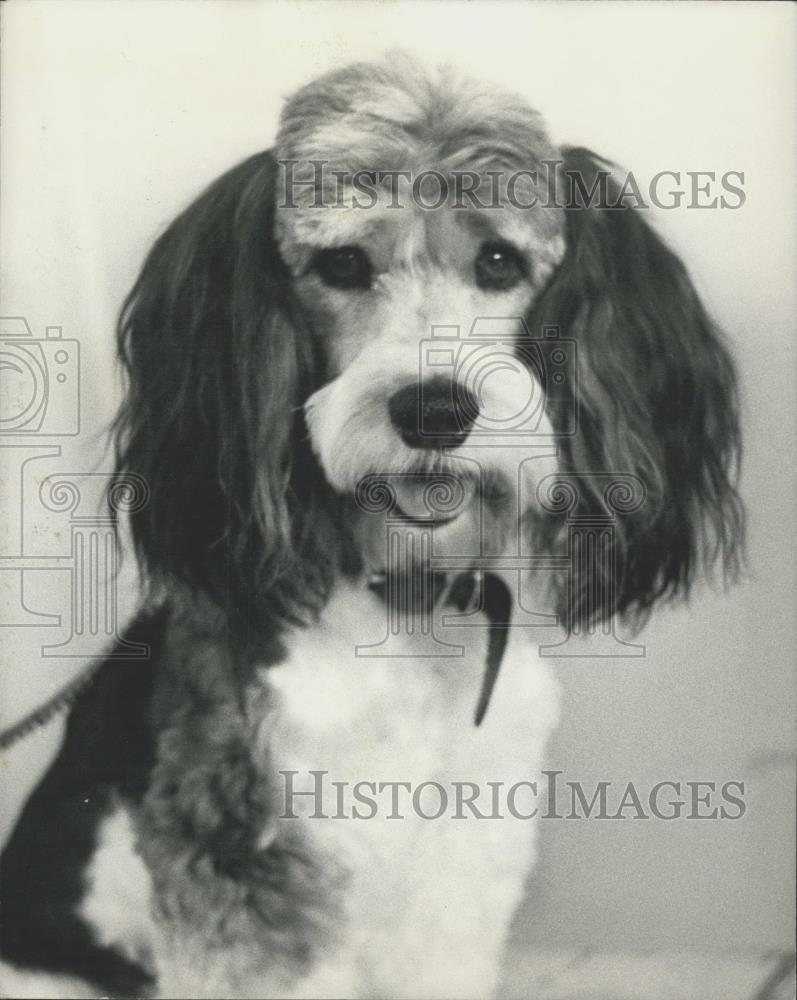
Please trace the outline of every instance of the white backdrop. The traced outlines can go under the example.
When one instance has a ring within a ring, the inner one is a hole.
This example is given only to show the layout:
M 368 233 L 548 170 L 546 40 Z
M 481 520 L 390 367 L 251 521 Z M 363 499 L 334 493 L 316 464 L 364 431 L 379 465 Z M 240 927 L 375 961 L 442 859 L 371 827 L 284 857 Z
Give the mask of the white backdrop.
M 624 949 L 683 947 L 734 951 L 787 947 L 792 943 L 795 525 L 794 509 L 795 345 L 795 106 L 794 7 L 778 4 L 615 4 L 175 2 L 107 4 L 99 0 L 2 5 L 2 316 L 25 316 L 37 337 L 51 324 L 79 341 L 81 354 L 81 434 L 65 439 L 55 466 L 42 461 L 41 472 L 107 470 L 103 432 L 120 398 L 113 360 L 114 315 L 152 238 L 201 187 L 238 159 L 269 145 L 283 96 L 319 71 L 399 45 L 433 61 L 450 61 L 523 92 L 547 117 L 554 140 L 585 144 L 648 179 L 659 170 L 744 170 L 746 201 L 741 209 L 651 211 L 656 224 L 687 260 L 705 299 L 732 339 L 743 379 L 746 454 L 743 487 L 750 514 L 749 578 L 729 596 L 704 590 L 689 608 L 662 612 L 641 636 L 649 652 L 644 661 L 566 660 L 557 668 L 565 690 L 564 721 L 550 751 L 550 765 L 581 781 L 745 780 L 748 812 L 739 822 L 543 822 L 542 858 L 516 928 L 518 945 Z M 64 571 L 26 574 L 25 601 L 37 611 L 63 615 L 63 627 L 0 628 L 4 725 L 80 669 L 84 661 L 41 657 L 41 645 L 64 637 L 69 609 Z M 21 519 L 12 466 L 21 453 L 3 448 L 6 522 L 0 554 L 65 550 L 56 524 Z M 26 791 L 59 742 L 55 723 L 1 760 L 7 825 Z M 124 615 L 136 600 L 129 563 L 120 596 Z M 19 575 L 1 571 L 2 592 L 13 604 Z

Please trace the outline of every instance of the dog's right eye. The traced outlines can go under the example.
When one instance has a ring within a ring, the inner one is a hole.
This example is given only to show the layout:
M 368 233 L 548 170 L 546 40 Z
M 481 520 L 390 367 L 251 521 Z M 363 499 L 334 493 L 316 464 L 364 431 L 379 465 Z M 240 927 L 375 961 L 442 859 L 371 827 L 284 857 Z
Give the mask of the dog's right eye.
M 345 246 L 322 250 L 317 253 L 313 261 L 313 268 L 328 286 L 343 289 L 367 289 L 371 287 L 372 268 L 367 254 L 358 246 Z
M 523 259 L 516 248 L 508 243 L 498 242 L 483 243 L 475 262 L 476 283 L 479 288 L 492 291 L 501 291 L 513 288 L 521 281 L 525 273 L 525 267 Z

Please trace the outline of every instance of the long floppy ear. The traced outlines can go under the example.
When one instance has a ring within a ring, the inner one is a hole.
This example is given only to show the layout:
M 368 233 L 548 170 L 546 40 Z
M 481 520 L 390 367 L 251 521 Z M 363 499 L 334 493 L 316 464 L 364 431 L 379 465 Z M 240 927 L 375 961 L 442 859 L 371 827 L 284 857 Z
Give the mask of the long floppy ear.
M 722 336 L 705 311 L 681 261 L 650 228 L 639 211 L 622 205 L 622 188 L 595 154 L 578 148 L 563 151 L 567 183 L 567 254 L 529 318 L 535 337 L 544 326 L 558 327 L 562 337 L 576 340 L 576 386 L 550 403 L 554 428 L 564 428 L 566 412 L 577 415 L 577 433 L 561 437 L 562 471 L 575 476 L 579 497 L 576 515 L 605 513 L 606 473 L 630 474 L 642 482 L 646 498 L 638 510 L 616 517 L 614 550 L 605 564 L 612 566 L 613 580 L 580 579 L 559 595 L 559 612 L 568 628 L 617 613 L 639 624 L 656 600 L 688 595 L 696 574 L 720 560 L 728 577 L 738 573 L 743 536 L 743 510 L 735 486 L 740 457 L 736 377 L 733 364 Z M 608 609 L 595 604 L 595 593 L 614 593 Z M 589 191 L 604 193 L 595 205 Z M 564 536 L 561 521 L 557 527 L 559 541 Z
M 117 474 L 133 470 L 147 479 L 150 502 L 131 518 L 136 550 L 152 584 L 179 581 L 195 591 L 205 592 L 230 613 L 251 620 L 269 612 L 295 620 L 324 603 L 337 556 L 331 495 L 306 443 L 301 403 L 315 387 L 312 342 L 301 328 L 292 308 L 290 277 L 279 256 L 274 234 L 276 163 L 268 151 L 248 159 L 215 182 L 171 224 L 154 245 L 123 308 L 118 327 L 119 352 L 129 380 L 128 393 L 116 423 Z

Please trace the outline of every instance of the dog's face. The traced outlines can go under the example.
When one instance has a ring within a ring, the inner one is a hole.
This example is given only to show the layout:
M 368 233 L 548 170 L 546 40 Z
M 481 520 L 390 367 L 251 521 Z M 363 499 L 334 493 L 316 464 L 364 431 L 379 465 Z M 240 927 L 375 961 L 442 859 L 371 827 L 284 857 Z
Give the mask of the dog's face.
M 538 115 L 519 98 L 443 75 L 428 75 L 395 58 L 336 71 L 300 90 L 286 105 L 274 149 L 255 155 L 217 180 L 158 239 L 122 312 L 118 340 L 131 385 L 117 423 L 118 472 L 145 476 L 151 500 L 131 521 L 138 552 L 153 579 L 202 589 L 249 624 L 268 611 L 295 619 L 323 606 L 336 576 L 358 548 L 358 491 L 374 474 L 386 477 L 408 522 L 428 513 L 429 476 L 453 478 L 459 496 L 434 523 L 450 549 L 501 552 L 501 525 L 518 524 L 520 552 L 568 555 L 568 518 L 612 520 L 613 538 L 597 583 L 575 566 L 553 582 L 565 625 L 622 613 L 643 616 L 657 600 L 687 594 L 698 571 L 719 557 L 733 573 L 744 521 L 734 483 L 739 453 L 736 378 L 727 346 L 697 297 L 684 266 L 642 215 L 615 202 L 621 187 L 606 164 L 588 150 L 552 147 Z M 615 505 L 617 481 L 636 484 L 639 503 Z M 542 503 L 540 481 L 562 481 L 554 503 Z M 572 193 L 598 189 L 603 173 L 605 196 L 600 204 Z M 611 596 L 598 608 L 591 599 L 596 588 Z M 559 342 L 542 344 L 549 330 Z M 558 373 L 548 364 L 561 354 Z
M 369 474 L 390 473 L 400 508 L 410 516 L 425 514 L 423 472 L 456 475 L 464 493 L 460 513 L 475 502 L 481 516 L 497 514 L 500 498 L 523 481 L 523 507 L 533 502 L 535 481 L 554 467 L 552 461 L 525 464 L 518 477 L 517 436 L 551 436 L 539 372 L 514 349 L 531 306 L 565 253 L 564 213 L 550 197 L 553 177 L 535 167 L 556 157 L 537 115 L 515 97 L 472 84 L 428 83 L 413 66 L 401 61 L 394 67 L 356 66 L 304 88 L 286 107 L 276 145 L 281 172 L 276 229 L 281 255 L 288 264 L 305 323 L 320 342 L 324 384 L 305 403 L 311 439 L 328 480 L 337 489 L 351 494 Z M 438 537 L 454 518 L 437 520 Z

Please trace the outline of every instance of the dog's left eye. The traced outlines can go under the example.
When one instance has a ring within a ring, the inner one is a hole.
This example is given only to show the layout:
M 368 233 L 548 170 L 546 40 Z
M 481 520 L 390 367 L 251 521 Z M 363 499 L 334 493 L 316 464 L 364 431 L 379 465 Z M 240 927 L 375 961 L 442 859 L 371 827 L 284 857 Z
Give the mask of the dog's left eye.
M 366 289 L 371 286 L 372 268 L 367 254 L 358 246 L 345 246 L 322 250 L 317 253 L 313 261 L 313 268 L 327 285 L 342 289 Z
M 488 290 L 504 290 L 512 288 L 522 280 L 526 273 L 525 263 L 521 255 L 512 245 L 505 243 L 486 243 L 481 248 L 475 262 L 475 274 L 477 287 Z

